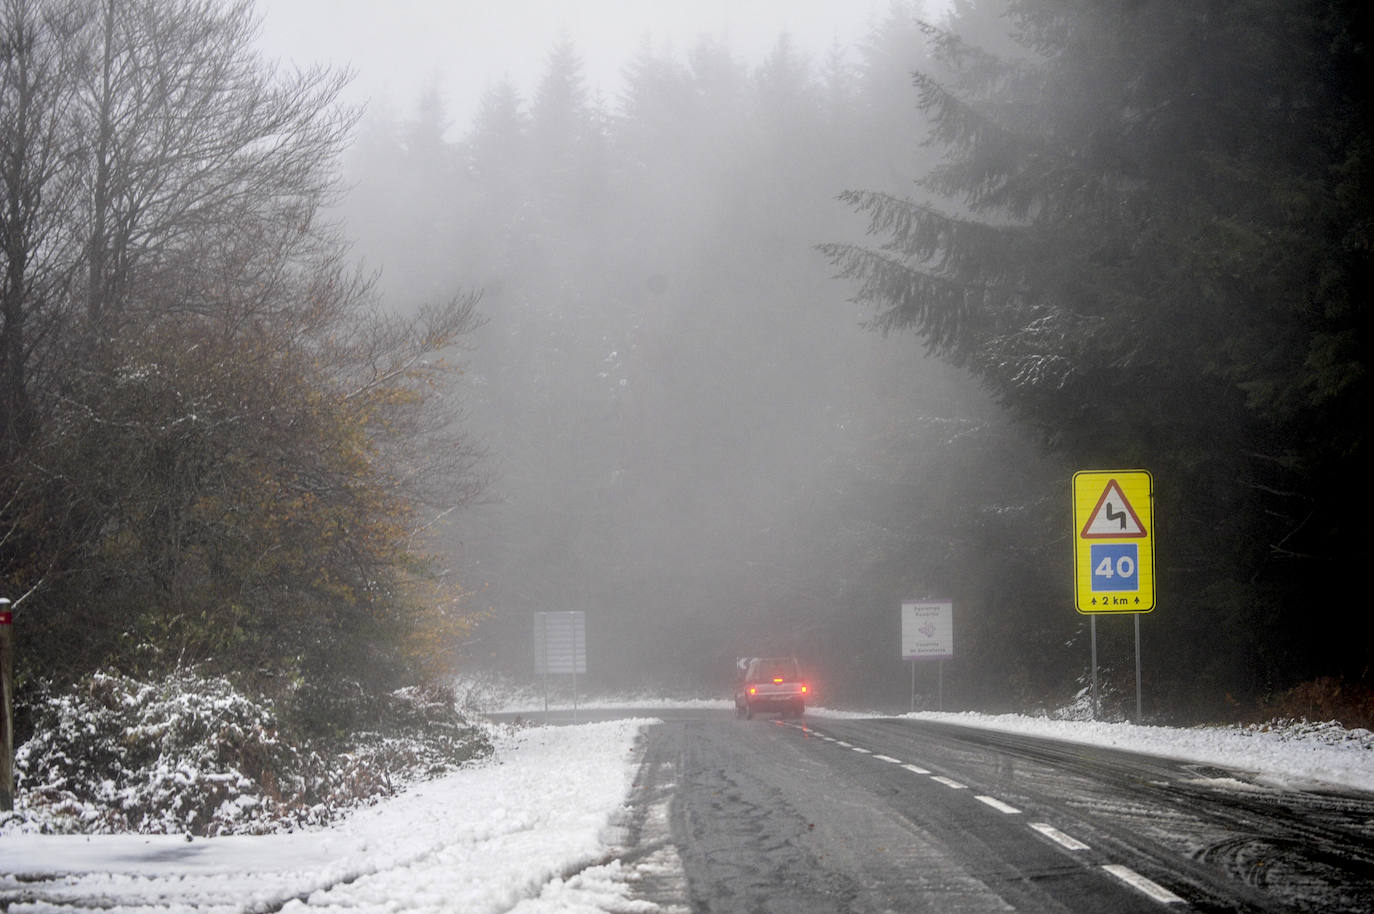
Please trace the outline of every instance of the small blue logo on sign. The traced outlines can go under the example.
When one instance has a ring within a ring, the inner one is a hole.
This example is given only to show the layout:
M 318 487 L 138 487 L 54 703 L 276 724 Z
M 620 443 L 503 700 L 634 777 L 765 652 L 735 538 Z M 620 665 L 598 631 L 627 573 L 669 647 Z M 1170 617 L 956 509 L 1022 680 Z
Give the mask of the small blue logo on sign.
M 1092 567 L 1092 592 L 1114 591 L 1139 591 L 1138 562 L 1138 543 L 1127 544 L 1094 544 L 1090 546 L 1090 563 Z

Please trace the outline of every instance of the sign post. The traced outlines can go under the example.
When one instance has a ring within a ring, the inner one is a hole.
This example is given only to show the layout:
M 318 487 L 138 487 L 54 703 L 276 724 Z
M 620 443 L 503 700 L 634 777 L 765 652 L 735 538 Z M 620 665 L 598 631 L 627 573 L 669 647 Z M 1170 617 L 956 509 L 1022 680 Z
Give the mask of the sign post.
M 539 612 L 534 614 L 534 641 L 536 674 L 543 677 L 545 713 L 548 711 L 548 675 L 572 674 L 574 717 L 577 709 L 577 675 L 586 673 L 585 613 L 579 611 Z
M 1075 600 L 1077 612 L 1090 616 L 1092 648 L 1092 708 L 1094 720 L 1098 712 L 1098 695 L 1096 649 L 1096 617 L 1100 614 L 1131 614 L 1135 615 L 1137 721 L 1142 715 L 1139 630 L 1139 615 L 1153 611 L 1156 602 L 1153 521 L 1153 480 L 1147 470 L 1087 470 L 1074 473 L 1072 490 L 1073 498 Z
M 943 660 L 953 658 L 953 633 L 952 602 L 948 600 L 904 600 L 901 605 L 902 633 L 902 656 L 912 662 L 911 710 L 915 710 L 916 660 L 937 660 L 939 664 L 937 671 L 937 710 L 943 710 Z
M 13 673 L 11 600 L 0 597 L 0 812 L 13 810 L 14 795 L 13 740 Z

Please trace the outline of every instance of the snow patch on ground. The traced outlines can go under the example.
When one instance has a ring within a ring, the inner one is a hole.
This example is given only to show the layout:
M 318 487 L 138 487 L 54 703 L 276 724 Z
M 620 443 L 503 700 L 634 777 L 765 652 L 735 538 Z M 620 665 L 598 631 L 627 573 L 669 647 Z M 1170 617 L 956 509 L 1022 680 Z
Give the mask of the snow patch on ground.
M 678 912 L 687 910 L 685 890 L 663 906 L 636 898 L 636 884 L 647 879 L 680 879 L 681 863 L 666 836 L 666 807 L 649 811 L 665 839 L 660 851 L 638 860 L 621 859 L 631 807 L 626 805 L 641 758 L 636 737 L 656 720 L 644 711 L 632 719 L 558 727 L 503 728 L 497 735 L 495 755 L 446 776 L 414 785 L 399 796 L 359 811 L 329 830 L 189 840 L 171 835 L 0 835 L 0 909 L 16 912 L 98 910 L 121 914 L 145 911 L 315 911 L 446 911 L 548 914 L 552 912 Z M 1329 723 L 1277 722 L 1265 726 L 1178 728 L 1058 720 L 1027 716 L 920 712 L 905 716 L 1142 752 L 1220 769 L 1197 774 L 1215 783 L 1374 790 L 1374 734 Z M 599 707 L 693 708 L 730 711 L 729 700 L 596 702 Z M 817 709 L 809 717 L 857 718 L 889 715 Z
M 916 712 L 902 717 L 938 721 L 1137 752 L 1175 760 L 1210 765 L 1247 774 L 1251 782 L 1281 789 L 1329 789 L 1335 787 L 1374 792 L 1374 733 L 1363 729 L 1346 729 L 1336 722 L 1276 721 L 1261 725 L 1179 728 L 1119 723 L 1061 720 L 1006 714 Z
M 503 912 L 525 902 L 579 892 L 595 910 L 612 910 L 628 896 L 622 868 L 603 859 L 619 834 L 616 824 L 637 767 L 635 737 L 650 720 L 634 719 L 569 727 L 512 729 L 500 737 L 494 757 L 444 777 L 418 784 L 394 799 L 357 812 L 332 830 L 191 840 L 171 835 L 14 835 L 0 839 L 0 907 L 12 911 L 48 909 L 51 904 L 124 913 L 154 905 L 161 910 L 246 911 L 270 909 L 355 911 L 372 910 Z
M 618 699 L 594 698 L 578 704 L 578 710 L 589 712 L 603 711 L 668 710 L 717 710 L 734 712 L 735 708 L 733 699 Z M 528 715 L 536 721 L 546 710 L 541 700 L 524 698 L 487 710 L 491 713 Z M 805 716 L 839 719 L 867 719 L 886 716 L 872 711 L 853 711 L 807 705 Z M 549 705 L 548 711 L 562 713 L 572 710 L 572 705 L 565 702 Z

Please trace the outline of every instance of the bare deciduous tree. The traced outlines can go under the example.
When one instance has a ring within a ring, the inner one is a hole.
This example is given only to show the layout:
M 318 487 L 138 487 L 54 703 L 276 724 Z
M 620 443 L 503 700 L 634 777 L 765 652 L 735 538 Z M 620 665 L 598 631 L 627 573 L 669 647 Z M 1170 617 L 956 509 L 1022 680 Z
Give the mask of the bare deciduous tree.
M 81 27 L 75 9 L 34 0 L 4 0 L 0 5 L 0 262 L 0 441 L 6 460 L 33 430 L 32 372 L 44 372 L 34 354 L 51 343 L 66 315 L 66 295 L 75 262 L 70 230 L 75 187 L 72 177 L 81 139 L 73 124 L 75 87 L 70 46 Z
M 338 231 L 321 213 L 336 192 L 337 161 L 356 116 L 337 100 L 348 74 L 325 69 L 285 72 L 263 63 L 253 46 L 257 24 L 251 0 L 0 0 L 0 265 L 4 276 L 0 356 L 5 461 L 0 466 L 0 574 L 25 603 L 28 662 L 58 676 L 101 661 L 141 667 L 202 660 L 272 673 L 339 675 L 364 664 L 399 671 L 421 630 L 432 652 L 467 629 L 451 598 L 462 589 L 437 582 L 422 554 L 433 519 L 477 496 L 477 450 L 462 436 L 450 354 L 477 323 L 475 294 L 457 294 L 404 320 L 381 311 L 371 282 L 350 265 Z

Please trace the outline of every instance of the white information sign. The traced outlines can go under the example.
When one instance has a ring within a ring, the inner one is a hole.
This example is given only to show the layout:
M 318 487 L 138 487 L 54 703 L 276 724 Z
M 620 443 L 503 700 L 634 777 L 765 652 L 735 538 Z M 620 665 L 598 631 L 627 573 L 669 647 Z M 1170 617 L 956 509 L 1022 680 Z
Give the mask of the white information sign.
M 947 600 L 908 600 L 902 602 L 902 659 L 952 659 L 954 652 L 952 602 Z
M 580 611 L 540 612 L 534 614 L 535 661 L 536 675 L 563 674 L 584 674 L 586 670 L 585 614 Z

